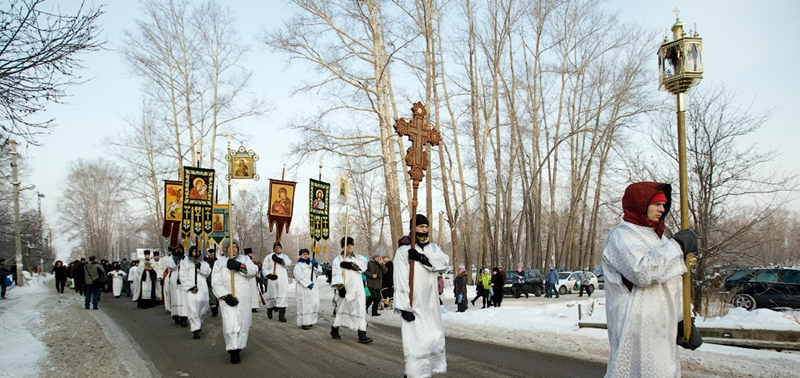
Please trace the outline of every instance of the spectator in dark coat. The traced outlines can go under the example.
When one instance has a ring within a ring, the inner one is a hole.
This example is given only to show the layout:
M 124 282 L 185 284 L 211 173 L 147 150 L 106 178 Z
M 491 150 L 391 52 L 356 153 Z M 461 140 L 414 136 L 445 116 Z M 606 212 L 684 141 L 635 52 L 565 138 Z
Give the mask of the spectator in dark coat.
M 454 281 L 454 292 L 455 302 L 458 308 L 457 312 L 465 312 L 468 307 L 467 302 L 467 274 L 466 269 L 462 267 L 463 268 L 459 268 L 458 272 Z
M 370 297 L 367 298 L 366 305 L 368 312 L 371 305 L 372 308 L 371 313 L 372 316 L 381 316 L 378 312 L 378 305 L 381 300 L 381 291 L 383 281 L 388 273 L 388 270 L 385 265 L 383 258 L 380 253 L 375 253 L 372 260 L 368 262 L 367 269 L 365 273 L 367 286 L 370 291 Z
M 6 260 L 0 258 L 0 298 L 5 299 L 6 295 L 6 287 L 5 283 L 7 277 L 11 275 L 11 271 L 6 266 Z
M 84 267 L 86 263 L 86 259 L 82 257 L 80 261 L 77 261 L 76 259 L 73 271 L 74 281 L 75 285 L 75 289 L 80 295 L 84 295 L 85 278 Z
M 492 299 L 492 305 L 496 307 L 500 307 L 504 296 L 503 293 L 503 287 L 506 281 L 504 272 L 502 268 L 494 267 L 492 273 L 492 277 L 490 283 L 493 292 Z
M 57 260 L 52 270 L 52 271 L 55 276 L 55 281 L 56 289 L 58 293 L 63 294 L 65 285 L 67 280 L 67 269 L 61 260 Z

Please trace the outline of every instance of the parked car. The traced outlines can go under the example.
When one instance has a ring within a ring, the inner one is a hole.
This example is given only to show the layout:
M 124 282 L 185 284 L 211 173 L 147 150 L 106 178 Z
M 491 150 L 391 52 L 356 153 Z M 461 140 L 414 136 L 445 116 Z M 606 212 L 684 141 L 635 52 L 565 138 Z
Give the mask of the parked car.
M 725 290 L 733 294 L 732 305 L 750 310 L 757 308 L 772 308 L 779 307 L 800 308 L 800 269 L 784 269 L 772 268 L 770 269 L 756 269 L 737 271 L 730 275 L 724 282 Z
M 603 267 L 601 266 L 597 266 L 593 271 L 594 275 L 597 277 L 598 285 L 598 289 L 603 290 L 604 290 L 604 280 L 605 282 Z
M 579 286 L 576 285 L 580 283 L 580 277 L 583 272 L 581 271 L 575 271 L 573 272 L 560 272 L 559 275 L 559 288 L 558 286 L 559 295 L 563 295 L 568 293 L 579 292 Z M 592 273 L 588 272 L 591 276 L 589 287 L 590 291 L 594 291 L 598 286 L 598 280 L 596 276 Z
M 544 292 L 544 288 L 543 277 L 541 273 L 538 269 L 524 268 L 523 271 L 525 278 L 523 285 L 525 291 L 536 296 L 536 297 L 541 296 Z M 506 283 L 503 288 L 504 295 L 510 295 L 518 299 L 521 293 L 516 292 L 514 285 L 516 282 L 517 269 L 510 269 L 506 271 Z

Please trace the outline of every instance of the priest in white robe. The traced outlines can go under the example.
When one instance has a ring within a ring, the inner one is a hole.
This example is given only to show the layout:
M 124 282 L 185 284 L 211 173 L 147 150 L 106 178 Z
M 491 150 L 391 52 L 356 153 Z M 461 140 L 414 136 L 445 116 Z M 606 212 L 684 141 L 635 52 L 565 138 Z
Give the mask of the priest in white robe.
M 254 278 L 250 280 L 251 294 L 251 308 L 253 313 L 257 313 L 262 304 L 262 295 L 257 282 L 258 280 L 258 273 Z M 246 256 L 251 259 L 258 269 L 259 265 L 258 262 L 254 258 L 254 253 L 252 248 L 245 248 L 244 251 Z
M 273 311 L 278 311 L 279 317 L 279 321 L 286 322 L 285 314 L 288 303 L 288 287 L 289 283 L 288 272 L 288 267 L 293 263 L 287 255 L 282 253 L 282 245 L 278 242 L 273 243 L 273 252 L 267 255 L 262 264 L 262 272 L 267 280 L 267 290 L 265 298 L 267 313 L 269 319 L 273 319 Z
M 137 303 L 140 293 L 140 289 L 139 260 L 131 260 L 131 266 L 129 269 L 128 276 L 129 286 L 132 293 L 132 301 Z
M 314 260 L 309 258 L 309 250 L 304 248 L 299 251 L 299 258 L 293 269 L 293 275 L 296 282 L 296 313 L 297 325 L 306 330 L 310 329 L 318 321 L 319 305 L 319 289 L 316 285 L 316 275 L 322 273 L 320 265 Z
M 188 327 L 188 313 L 185 304 L 185 291 L 180 289 L 181 284 L 180 277 L 180 266 L 181 262 L 184 257 L 184 251 L 182 245 L 174 250 L 171 257 L 167 258 L 167 266 L 169 273 L 167 279 L 167 287 L 169 291 L 170 299 L 170 313 L 175 324 L 179 324 L 183 327 Z
M 345 248 L 345 238 L 341 239 L 340 244 L 343 249 L 342 253 L 333 260 L 332 267 L 331 286 L 335 288 L 334 297 L 334 312 L 335 316 L 331 331 L 332 339 L 342 339 L 338 331 L 341 326 L 358 331 L 358 343 L 369 343 L 374 340 L 366 335 L 367 324 L 366 317 L 366 299 L 362 274 L 367 269 L 367 260 L 362 256 L 353 253 L 354 241 L 352 237 L 347 237 L 347 244 Z
M 208 288 L 206 279 L 211 273 L 211 268 L 202 258 L 202 254 L 196 246 L 192 246 L 189 250 L 189 254 L 181 261 L 179 279 L 180 277 L 181 286 L 180 290 L 184 291 L 184 301 L 190 328 L 193 334 L 193 339 L 200 339 L 200 334 L 202 327 L 202 321 L 209 308 Z
M 162 256 L 158 261 L 157 268 L 157 272 L 159 279 L 159 292 L 160 300 L 163 304 L 166 311 L 169 312 L 171 304 L 169 301 L 169 294 L 168 282 L 167 278 L 169 273 L 168 266 L 168 261 L 171 260 L 171 254 L 172 248 L 169 249 L 169 255 Z
M 113 270 L 107 274 L 111 277 L 112 283 L 112 291 L 115 298 L 119 298 L 120 297 L 126 275 L 126 273 L 121 270 L 119 264 L 115 263 L 113 266 Z
M 424 215 L 416 214 L 415 245 L 412 250 L 410 235 L 400 240 L 394 259 L 393 277 L 394 281 L 394 311 L 401 314 L 401 332 L 405 362 L 404 374 L 408 377 L 430 377 L 434 374 L 445 373 L 447 369 L 445 343 L 445 338 L 442 325 L 438 285 L 438 273 L 445 271 L 449 266 L 449 257 L 434 243 L 430 242 L 428 234 L 428 220 Z M 410 299 L 409 271 L 410 264 L 414 264 L 414 276 L 413 303 Z
M 690 231 L 696 247 L 696 235 L 690 230 L 680 231 L 673 240 L 663 235 L 665 230 L 664 219 L 669 211 L 671 203 L 671 185 L 652 182 L 630 184 L 622 199 L 624 216 L 622 222 L 610 231 L 604 242 L 602 257 L 605 279 L 607 328 L 610 345 L 610 354 L 605 377 L 681 377 L 676 341 L 678 322 L 682 319 L 681 276 L 686 270 L 683 262 L 684 256 L 680 239 Z
M 231 363 L 236 364 L 240 362 L 240 351 L 246 347 L 250 327 L 252 323 L 251 297 L 249 280 L 257 274 L 257 268 L 247 256 L 238 254 L 238 244 L 235 240 L 232 244 L 225 246 L 232 258 L 220 255 L 212 270 L 212 288 L 214 295 L 218 297 L 222 321 L 223 334 L 226 349 L 231 356 Z

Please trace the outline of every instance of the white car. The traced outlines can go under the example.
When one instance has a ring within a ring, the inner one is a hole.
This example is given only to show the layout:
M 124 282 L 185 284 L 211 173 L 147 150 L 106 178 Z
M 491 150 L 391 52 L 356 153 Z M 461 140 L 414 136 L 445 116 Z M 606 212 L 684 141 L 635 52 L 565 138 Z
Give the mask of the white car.
M 558 290 L 560 296 L 568 293 L 580 293 L 580 289 L 576 284 L 580 283 L 580 277 L 583 272 L 581 271 L 575 271 L 570 273 L 564 272 L 559 273 L 559 279 Z M 598 288 L 598 279 L 592 272 L 588 272 L 591 277 L 589 286 L 590 292 L 594 292 L 594 290 Z

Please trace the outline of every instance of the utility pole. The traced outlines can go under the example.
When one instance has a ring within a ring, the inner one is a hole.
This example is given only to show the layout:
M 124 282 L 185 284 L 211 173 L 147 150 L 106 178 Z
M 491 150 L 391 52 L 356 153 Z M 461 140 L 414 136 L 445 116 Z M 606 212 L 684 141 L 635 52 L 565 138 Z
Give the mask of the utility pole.
M 21 285 L 24 284 L 22 270 L 23 272 L 22 256 L 21 235 L 20 214 L 19 203 L 20 183 L 18 179 L 18 174 L 17 151 L 16 152 L 17 143 L 13 138 L 10 142 L 11 144 L 11 157 L 13 194 L 14 214 L 15 244 L 17 276 L 17 285 Z

